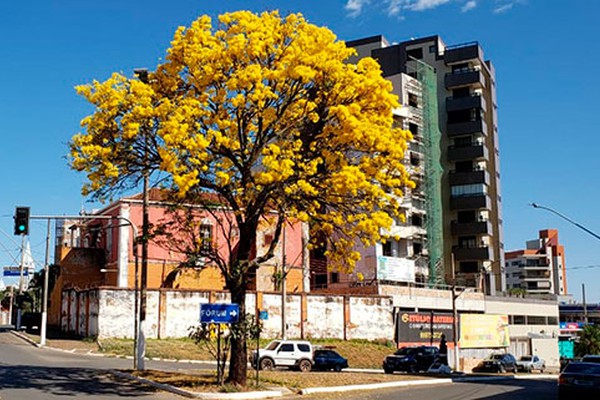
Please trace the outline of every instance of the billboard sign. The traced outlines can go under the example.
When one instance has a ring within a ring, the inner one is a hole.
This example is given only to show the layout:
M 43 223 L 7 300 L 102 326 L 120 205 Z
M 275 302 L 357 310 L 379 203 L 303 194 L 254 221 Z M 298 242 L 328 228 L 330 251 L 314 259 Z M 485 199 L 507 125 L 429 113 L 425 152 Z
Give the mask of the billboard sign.
M 452 314 L 440 313 L 405 312 L 398 314 L 398 342 L 403 343 L 415 343 L 429 344 L 433 335 L 433 342 L 437 343 L 441 340 L 441 335 L 444 334 L 448 342 L 453 342 L 453 318 Z
M 415 261 L 404 258 L 391 257 L 383 256 L 379 256 L 377 259 L 377 276 L 378 280 L 382 280 L 404 282 L 415 282 Z
M 508 325 L 508 315 L 477 314 L 460 314 L 460 346 L 463 348 L 483 348 L 508 347 L 510 343 Z

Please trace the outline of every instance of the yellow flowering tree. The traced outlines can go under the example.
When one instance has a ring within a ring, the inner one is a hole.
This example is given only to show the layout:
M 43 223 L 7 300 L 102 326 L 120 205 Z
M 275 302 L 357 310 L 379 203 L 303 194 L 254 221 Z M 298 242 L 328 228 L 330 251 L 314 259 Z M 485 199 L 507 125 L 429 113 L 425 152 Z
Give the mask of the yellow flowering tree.
M 218 262 L 234 303 L 239 303 L 241 315 L 245 315 L 245 298 L 249 275 L 255 272 L 258 265 L 272 258 L 286 218 L 310 223 L 312 246 L 325 248 L 330 267 L 350 271 L 360 256 L 354 248 L 357 242 L 370 245 L 383 239 L 382 233 L 398 216 L 398 202 L 404 187 L 412 185 L 402 163 L 410 133 L 394 127 L 392 111 L 398 105 L 389 82 L 382 77 L 378 64 L 370 57 L 353 64 L 347 60 L 354 53 L 329 30 L 309 23 L 298 13 L 282 17 L 276 12 L 257 14 L 241 11 L 222 15 L 214 26 L 210 17 L 202 16 L 188 27 L 177 30 L 166 59 L 150 76 L 147 94 L 139 94 L 151 123 L 129 110 L 133 127 L 121 121 L 116 128 L 110 118 L 124 100 L 109 100 L 90 118 L 83 120 L 88 133 L 74 137 L 72 144 L 72 166 L 89 174 L 88 188 L 99 190 L 121 174 L 129 172 L 127 158 L 112 160 L 108 151 L 87 143 L 98 143 L 104 125 L 110 125 L 119 139 L 113 144 L 118 154 L 127 153 L 128 140 L 150 143 L 160 170 L 167 175 L 182 202 L 201 203 L 208 195 L 232 214 L 227 231 L 234 225 L 236 243 L 228 247 L 229 253 Z M 229 382 L 246 385 L 247 349 L 243 336 L 232 338 Z M 265 254 L 255 254 L 253 247 L 260 220 L 276 214 L 274 239 Z M 95 93 L 105 86 L 94 84 Z M 84 91 L 84 95 L 95 104 L 89 93 Z M 133 90 L 122 96 L 133 96 Z

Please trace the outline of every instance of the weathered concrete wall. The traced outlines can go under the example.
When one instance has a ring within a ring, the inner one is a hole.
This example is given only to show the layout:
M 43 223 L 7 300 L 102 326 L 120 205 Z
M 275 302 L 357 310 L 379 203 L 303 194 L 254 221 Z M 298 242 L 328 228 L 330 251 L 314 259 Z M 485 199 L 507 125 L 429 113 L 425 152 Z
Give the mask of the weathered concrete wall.
M 328 296 L 312 295 L 307 297 L 307 316 L 305 332 L 307 338 L 335 338 L 344 339 L 344 300 L 343 296 Z
M 393 340 L 394 328 L 392 300 L 387 297 L 348 297 L 350 319 L 347 328 L 346 339 L 382 339 Z
M 200 304 L 205 303 L 209 303 L 210 292 L 180 291 L 168 291 L 166 295 L 166 326 L 164 326 L 164 337 L 184 337 L 188 335 L 190 327 L 198 325 L 200 316 Z

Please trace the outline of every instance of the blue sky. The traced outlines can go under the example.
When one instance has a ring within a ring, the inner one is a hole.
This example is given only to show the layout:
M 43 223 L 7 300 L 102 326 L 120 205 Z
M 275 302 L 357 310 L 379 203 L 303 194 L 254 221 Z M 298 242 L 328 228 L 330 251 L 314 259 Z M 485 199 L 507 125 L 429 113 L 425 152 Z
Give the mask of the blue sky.
M 33 215 L 76 214 L 83 207 L 93 207 L 79 194 L 84 176 L 69 170 L 65 157 L 69 138 L 79 131 L 79 121 L 93 109 L 73 91 L 75 85 L 108 78 L 114 70 L 130 75 L 135 67 L 154 68 L 162 58 L 177 27 L 188 24 L 202 14 L 216 16 L 223 12 L 244 9 L 256 11 L 279 9 L 281 13 L 302 12 L 311 23 L 330 27 L 342 41 L 383 34 L 391 43 L 438 33 L 448 45 L 478 40 L 487 56 L 495 64 L 498 90 L 501 178 L 506 250 L 522 248 L 526 240 L 536 238 L 539 229 L 557 228 L 566 250 L 570 292 L 581 298 L 581 283 L 585 281 L 588 301 L 600 302 L 600 268 L 580 268 L 600 265 L 600 241 L 548 212 L 532 209 L 527 203 L 536 202 L 554 208 L 596 232 L 600 232 L 600 212 L 598 208 L 600 159 L 597 154 L 600 143 L 600 133 L 596 123 L 596 96 L 600 91 L 600 56 L 598 50 L 600 2 L 583 0 L 428 0 L 226 1 L 176 0 L 169 2 L 154 0 L 24 0 L 0 3 L 0 48 L 3 52 L 0 67 L 0 163 L 0 178 L 5 188 L 0 198 L 0 265 L 14 265 L 18 255 L 18 238 L 12 235 L 12 216 L 16 205 L 30 206 Z M 30 240 L 34 257 L 41 264 L 44 255 L 45 221 L 32 221 Z

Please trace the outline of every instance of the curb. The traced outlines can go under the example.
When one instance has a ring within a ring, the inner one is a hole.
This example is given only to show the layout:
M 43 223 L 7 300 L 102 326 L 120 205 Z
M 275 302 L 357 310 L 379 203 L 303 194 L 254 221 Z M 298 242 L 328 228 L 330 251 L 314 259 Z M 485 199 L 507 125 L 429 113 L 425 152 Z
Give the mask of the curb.
M 240 399 L 238 400 L 247 399 L 251 400 L 258 399 L 263 399 L 279 397 L 283 397 L 283 391 L 267 391 L 247 392 L 225 393 L 204 393 L 194 392 L 178 388 L 170 385 L 158 383 L 144 378 L 137 377 L 133 375 L 113 370 L 109 370 L 110 373 L 116 376 L 133 380 L 176 394 L 190 398 L 196 398 L 209 400 L 224 400 L 228 399 L 233 400 Z
M 508 380 L 549 380 L 547 379 L 557 380 L 559 375 L 541 374 L 539 375 L 506 375 L 492 376 L 466 377 L 456 378 L 452 380 L 455 382 L 474 382 L 485 381 Z
M 453 383 L 452 379 L 447 378 L 443 379 L 436 379 L 418 380 L 406 381 L 388 382 L 372 384 L 356 385 L 329 387 L 312 388 L 302 389 L 299 393 L 303 395 L 318 393 L 343 392 L 349 391 L 366 390 L 400 387 L 403 387 L 425 385 L 436 385 L 449 384 Z
M 41 345 L 33 340 L 27 336 L 19 332 L 12 330 L 8 331 L 15 336 L 16 336 L 34 346 L 39 348 L 43 347 Z

